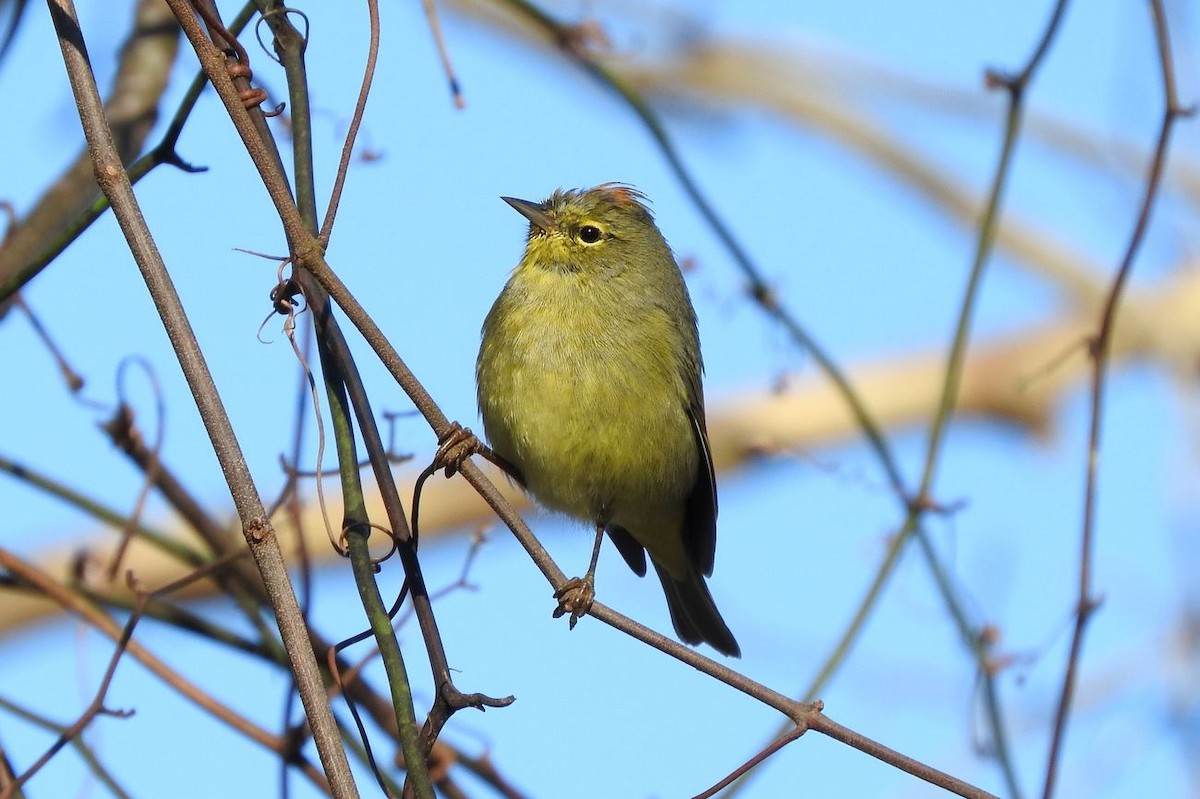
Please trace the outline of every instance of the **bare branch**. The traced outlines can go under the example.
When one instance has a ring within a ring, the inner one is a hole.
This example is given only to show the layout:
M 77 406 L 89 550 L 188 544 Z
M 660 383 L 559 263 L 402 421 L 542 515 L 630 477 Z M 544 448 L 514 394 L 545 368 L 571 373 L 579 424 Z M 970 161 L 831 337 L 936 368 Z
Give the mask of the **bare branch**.
M 1100 600 L 1093 595 L 1092 579 L 1095 539 L 1095 520 L 1105 391 L 1118 310 L 1137 255 L 1141 248 L 1159 193 L 1173 129 L 1179 118 L 1192 112 L 1181 105 L 1176 93 L 1175 66 L 1171 52 L 1169 27 L 1161 0 L 1153 0 L 1149 3 L 1163 86 L 1163 112 L 1159 132 L 1146 178 L 1140 209 L 1119 267 L 1112 281 L 1102 310 L 1096 335 L 1088 344 L 1093 366 L 1091 381 L 1091 413 L 1084 466 L 1086 478 L 1083 509 L 1077 606 L 1069 651 L 1053 727 L 1043 790 L 1043 799 L 1053 797 L 1057 776 L 1057 769 L 1075 689 L 1086 627 Z
M 243 524 L 243 532 L 263 576 L 321 758 L 336 797 L 358 796 L 307 635 L 306 626 L 298 608 L 274 533 L 212 379 L 161 256 L 145 222 L 106 121 L 72 0 L 47 0 L 88 142 L 98 185 L 107 196 L 157 308 L 195 398 Z

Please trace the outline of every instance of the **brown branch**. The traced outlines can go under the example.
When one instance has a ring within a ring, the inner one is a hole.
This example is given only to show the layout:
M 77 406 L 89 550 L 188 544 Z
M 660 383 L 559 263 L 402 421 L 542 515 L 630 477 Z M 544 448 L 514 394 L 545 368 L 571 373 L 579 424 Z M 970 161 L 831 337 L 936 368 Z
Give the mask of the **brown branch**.
M 84 386 L 85 382 L 79 372 L 74 369 L 65 353 L 51 334 L 47 326 L 43 324 L 40 317 L 24 300 L 19 293 L 11 296 L 11 305 L 24 313 L 40 342 L 55 363 L 63 379 L 67 389 L 73 394 L 78 394 Z M 0 316 L 4 315 L 4 301 L 0 300 Z
M 1177 96 L 1168 22 L 1161 0 L 1152 0 L 1149 4 L 1162 77 L 1164 110 L 1137 217 L 1122 259 L 1104 302 L 1096 335 L 1088 344 L 1093 366 L 1090 387 L 1091 410 L 1085 458 L 1085 484 L 1077 603 L 1071 641 L 1053 727 L 1043 789 L 1043 799 L 1050 799 L 1054 794 L 1060 757 L 1075 688 L 1086 627 L 1100 600 L 1093 594 L 1092 575 L 1095 541 L 1095 523 L 1101 436 L 1103 425 L 1104 399 L 1117 315 L 1135 259 L 1141 248 L 1158 196 L 1168 154 L 1171 134 L 1177 121 L 1192 111 L 1182 107 Z
M 996 799 L 994 795 L 973 786 L 963 781 L 941 772 L 921 762 L 895 751 L 837 723 L 825 716 L 819 715 L 810 724 L 811 729 L 878 759 L 921 779 L 963 797 L 972 797 L 976 799 Z
M 243 532 L 263 578 L 291 664 L 320 757 L 335 797 L 358 796 L 341 740 L 307 636 L 307 628 L 299 610 L 274 533 L 217 390 L 161 256 L 145 222 L 107 124 L 72 0 L 47 0 L 99 184 L 111 204 L 125 238 L 149 290 L 191 389 L 243 524 Z
M 447 80 L 448 85 L 455 107 L 461 111 L 467 106 L 443 36 L 435 0 L 421 0 L 433 40 Z
M 116 711 L 108 709 L 104 703 L 118 664 L 126 651 L 133 631 L 144 607 L 144 602 L 140 604 L 124 626 L 117 640 L 107 668 L 91 701 L 75 722 L 62 731 L 56 741 L 21 775 L 6 790 L 0 791 L 0 799 L 6 799 L 26 783 L 65 746 L 81 734 L 99 715 L 110 715 L 122 718 L 133 716 L 133 711 Z
M 710 799 L 750 772 L 782 748 L 801 737 L 804 731 L 797 727 L 778 736 L 752 757 L 708 789 L 696 795 L 693 799 Z
M 261 746 L 282 756 L 294 754 L 288 741 L 284 737 L 274 735 L 234 711 L 180 675 L 135 640 L 127 642 L 126 651 L 150 672 L 194 704 Z M 67 612 L 76 616 L 114 641 L 118 641 L 123 630 L 113 619 L 94 605 L 68 590 L 50 575 L 5 549 L 0 548 L 0 566 L 39 592 Z M 320 790 L 329 790 L 323 777 L 315 768 L 302 766 L 301 770 Z

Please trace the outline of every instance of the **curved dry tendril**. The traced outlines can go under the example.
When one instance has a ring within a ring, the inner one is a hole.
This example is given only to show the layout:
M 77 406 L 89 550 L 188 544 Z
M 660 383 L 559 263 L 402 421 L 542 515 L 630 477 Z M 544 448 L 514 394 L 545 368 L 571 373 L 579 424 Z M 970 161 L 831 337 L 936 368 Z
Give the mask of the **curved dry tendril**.
M 282 260 L 277 271 L 277 283 L 269 293 L 274 313 L 285 315 L 284 331 L 294 355 L 301 367 L 308 385 L 317 434 L 316 466 L 314 476 L 321 519 L 331 546 L 341 557 L 348 557 L 348 551 L 339 545 L 344 541 L 345 529 L 340 537 L 335 537 L 325 496 L 323 479 L 322 464 L 326 441 L 320 394 L 314 375 L 301 347 L 295 337 L 296 296 L 305 297 L 294 279 L 284 277 L 283 270 L 292 259 Z M 304 298 L 304 313 L 309 310 L 307 298 Z M 261 323 L 264 327 L 270 316 Z
M 144 512 L 146 503 L 159 475 L 162 449 L 165 437 L 166 404 L 162 388 L 152 364 L 144 357 L 135 356 L 123 358 L 118 367 L 116 382 L 119 406 L 114 419 L 104 427 L 119 445 L 126 440 L 132 446 L 139 437 L 134 420 L 134 414 L 128 401 L 126 382 L 128 370 L 134 366 L 139 367 L 148 379 L 154 399 L 155 412 L 154 443 L 148 448 L 149 461 L 144 470 L 144 474 L 134 507 L 120 533 L 120 540 L 107 570 L 108 580 L 114 580 Z
M 311 25 L 308 15 L 303 10 L 287 7 L 274 7 L 263 12 L 255 22 L 255 36 L 260 48 L 267 57 L 282 66 L 283 62 L 267 45 L 263 40 L 261 34 L 261 28 L 269 17 L 284 15 L 294 15 L 300 17 L 304 23 L 304 30 L 300 36 L 306 47 L 309 40 Z
M 368 638 L 373 634 L 371 628 L 367 629 L 330 647 L 327 651 L 327 665 L 330 673 L 333 678 L 336 691 L 342 695 L 354 721 L 358 735 L 370 769 L 385 796 L 392 796 L 385 785 L 383 773 L 376 760 L 370 738 L 357 704 L 346 689 L 346 683 L 343 679 L 338 663 L 338 654 L 347 648 Z M 378 654 L 378 649 L 374 648 L 350 669 L 351 678 L 355 680 L 368 660 Z
M 378 571 L 380 565 L 391 557 L 397 550 L 399 543 L 395 534 L 385 526 L 369 521 L 356 521 L 343 526 L 341 535 L 335 549 L 343 557 L 348 557 L 348 551 L 347 536 L 351 530 L 358 528 L 375 529 L 385 534 L 391 543 L 386 553 L 378 557 L 373 557 L 369 560 L 373 568 Z
M 248 54 L 234 33 L 227 28 L 213 9 L 205 1 L 192 4 L 214 36 L 219 36 L 227 44 L 223 51 L 228 59 L 226 69 L 231 79 L 236 80 L 243 77 L 248 84 L 254 78 Z M 239 98 L 246 110 L 254 108 L 266 100 L 269 95 L 263 88 L 248 87 L 239 91 Z M 274 114 L 267 113 L 268 116 L 280 113 L 283 107 L 275 109 Z

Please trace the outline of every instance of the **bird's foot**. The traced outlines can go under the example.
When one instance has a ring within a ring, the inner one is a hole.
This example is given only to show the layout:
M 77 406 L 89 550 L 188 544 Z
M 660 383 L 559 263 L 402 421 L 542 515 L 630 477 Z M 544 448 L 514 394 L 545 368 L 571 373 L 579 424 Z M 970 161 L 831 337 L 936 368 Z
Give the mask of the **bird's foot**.
M 553 594 L 558 601 L 558 605 L 553 614 L 553 618 L 559 618 L 569 613 L 569 628 L 573 629 L 580 617 L 588 613 L 595 599 L 595 591 L 594 580 L 590 574 L 583 578 L 572 578 Z
M 432 471 L 444 468 L 446 477 L 450 477 L 458 471 L 464 461 L 471 456 L 483 450 L 483 445 L 471 430 L 456 422 L 450 422 L 450 428 L 442 437 L 439 442 L 439 447 L 433 458 Z

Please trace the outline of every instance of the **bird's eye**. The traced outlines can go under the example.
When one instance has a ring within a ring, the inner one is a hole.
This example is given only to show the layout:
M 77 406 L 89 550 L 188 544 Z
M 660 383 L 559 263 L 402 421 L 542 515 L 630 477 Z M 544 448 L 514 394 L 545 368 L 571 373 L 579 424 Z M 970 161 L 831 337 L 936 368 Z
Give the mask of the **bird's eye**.
M 581 242 L 587 244 L 593 244 L 597 242 L 601 239 L 602 233 L 598 227 L 591 225 L 585 225 L 579 229 L 578 237 Z

